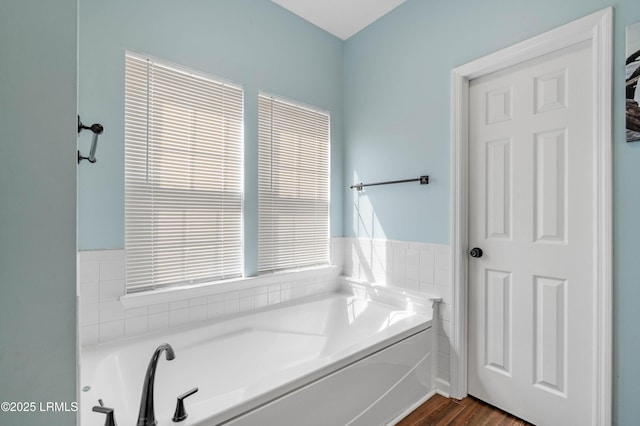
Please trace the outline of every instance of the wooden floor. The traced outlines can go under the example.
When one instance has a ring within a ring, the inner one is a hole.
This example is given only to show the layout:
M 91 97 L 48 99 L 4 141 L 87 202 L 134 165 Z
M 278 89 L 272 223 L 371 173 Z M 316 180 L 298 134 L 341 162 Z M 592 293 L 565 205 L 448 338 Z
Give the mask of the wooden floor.
M 530 423 L 524 421 L 470 396 L 461 400 L 449 399 L 437 394 L 436 394 L 396 425 L 399 426 L 442 426 L 449 425 L 453 426 L 462 425 L 472 426 L 481 425 L 492 426 L 496 425 L 507 426 L 517 426 L 530 425 Z

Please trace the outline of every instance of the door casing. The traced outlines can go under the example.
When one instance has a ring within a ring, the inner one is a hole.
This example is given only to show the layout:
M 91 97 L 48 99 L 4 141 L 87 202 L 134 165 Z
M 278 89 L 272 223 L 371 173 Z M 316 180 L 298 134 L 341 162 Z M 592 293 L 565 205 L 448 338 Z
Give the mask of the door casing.
M 450 358 L 450 395 L 460 399 L 467 395 L 468 250 L 468 130 L 469 82 L 474 79 L 530 60 L 585 41 L 590 42 L 592 51 L 593 81 L 593 106 L 592 134 L 594 142 L 593 165 L 594 175 L 591 184 L 595 195 L 593 200 L 594 262 L 593 268 L 594 292 L 593 348 L 594 358 L 592 409 L 593 425 L 611 425 L 612 420 L 612 175 L 612 30 L 613 9 L 610 7 L 456 68 L 451 72 L 451 237 L 453 302 L 451 315 Z

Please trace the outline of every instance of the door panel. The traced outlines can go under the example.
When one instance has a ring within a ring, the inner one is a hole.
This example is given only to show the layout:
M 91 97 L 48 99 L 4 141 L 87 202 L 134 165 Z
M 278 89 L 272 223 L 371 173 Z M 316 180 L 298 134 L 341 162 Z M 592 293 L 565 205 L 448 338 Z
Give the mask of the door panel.
M 565 375 L 566 369 L 567 343 L 566 336 L 567 314 L 566 297 L 567 281 L 562 279 L 534 276 L 535 302 L 536 307 L 535 312 L 534 332 L 535 340 L 535 385 L 545 390 L 557 393 L 566 397 L 566 379 Z
M 486 365 L 506 375 L 511 375 L 511 296 L 511 276 L 510 272 L 490 270 L 486 270 L 486 302 L 485 311 L 487 316 L 486 321 L 487 326 L 486 331 Z
M 568 178 L 567 174 L 568 170 L 566 162 L 566 137 L 567 129 L 563 128 L 534 134 L 535 166 L 534 184 L 535 188 L 534 211 L 535 241 L 541 243 L 553 242 L 566 244 L 566 198 Z
M 486 145 L 487 177 L 487 208 L 486 215 L 487 221 L 486 225 L 487 233 L 487 238 L 496 239 L 494 238 L 511 240 L 511 225 L 512 219 L 511 214 L 512 210 L 511 205 L 512 184 L 511 177 L 511 139 L 489 141 Z
M 591 138 L 592 94 L 591 48 L 586 42 L 470 82 L 469 175 L 469 246 L 482 248 L 484 256 L 469 259 L 469 393 L 537 425 L 591 424 L 592 412 L 590 404 L 593 387 L 593 280 L 593 142 Z

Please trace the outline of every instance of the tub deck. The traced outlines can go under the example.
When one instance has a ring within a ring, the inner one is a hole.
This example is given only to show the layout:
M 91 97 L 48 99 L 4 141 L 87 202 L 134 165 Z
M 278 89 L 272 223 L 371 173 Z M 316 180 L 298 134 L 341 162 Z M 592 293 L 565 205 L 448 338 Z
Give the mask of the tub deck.
M 81 357 L 81 387 L 90 386 L 90 391 L 81 393 L 80 409 L 82 425 L 104 425 L 104 415 L 92 412 L 91 408 L 101 397 L 106 406 L 115 408 L 116 421 L 123 425 L 136 423 L 143 379 L 149 359 L 157 346 L 163 343 L 171 344 L 177 357 L 169 362 L 162 356 L 157 368 L 155 387 L 155 412 L 159 425 L 175 425 L 171 420 L 177 396 L 196 386 L 200 391 L 185 401 L 189 418 L 180 425 L 198 424 L 203 421 L 214 424 L 225 421 L 348 365 L 362 358 L 431 326 L 431 310 L 417 309 L 410 303 L 403 307 L 373 301 L 354 290 L 349 293 L 343 291 L 309 299 L 285 306 L 196 327 L 181 328 L 146 337 L 83 349 Z

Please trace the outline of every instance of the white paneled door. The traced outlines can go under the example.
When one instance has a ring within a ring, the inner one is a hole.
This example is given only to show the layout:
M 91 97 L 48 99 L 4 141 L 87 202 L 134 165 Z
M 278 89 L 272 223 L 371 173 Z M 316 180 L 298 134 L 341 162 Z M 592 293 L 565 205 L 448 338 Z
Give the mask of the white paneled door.
M 586 42 L 471 81 L 469 104 L 469 246 L 473 249 L 469 260 L 468 393 L 538 425 L 584 425 L 593 424 L 594 358 L 592 353 L 594 334 L 594 233 L 594 157 L 592 135 L 593 104 L 591 46 Z

